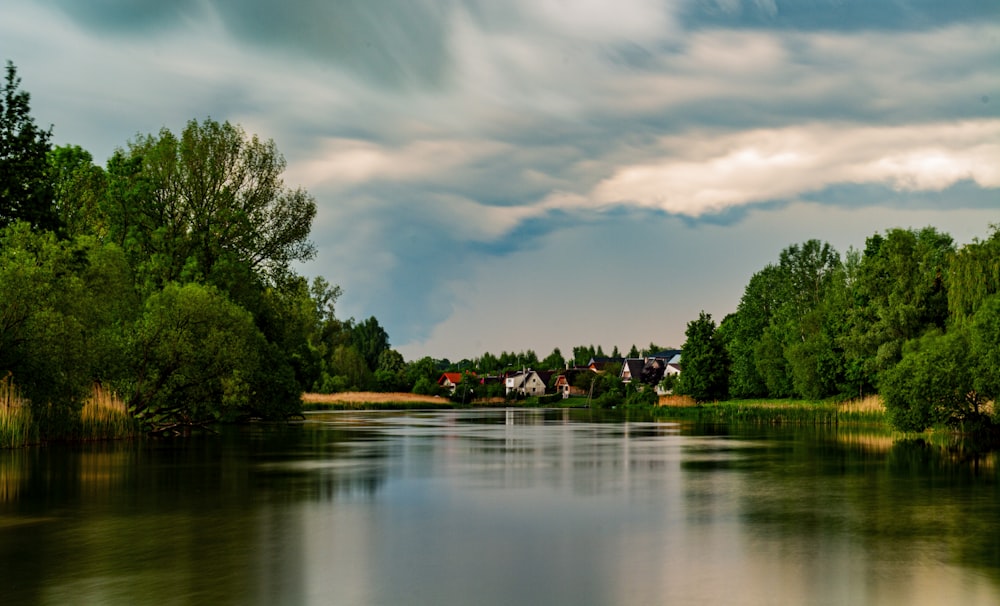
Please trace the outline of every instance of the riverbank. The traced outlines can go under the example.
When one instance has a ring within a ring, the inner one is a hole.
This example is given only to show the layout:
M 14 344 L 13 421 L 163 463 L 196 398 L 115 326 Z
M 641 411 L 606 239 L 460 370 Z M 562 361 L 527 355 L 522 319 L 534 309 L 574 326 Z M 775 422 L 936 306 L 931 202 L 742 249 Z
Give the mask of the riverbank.
M 870 396 L 865 398 L 843 401 L 772 400 L 735 400 L 695 404 L 689 399 L 662 400 L 656 415 L 704 421 L 776 424 L 834 424 L 847 423 L 887 425 L 886 411 L 879 396 Z

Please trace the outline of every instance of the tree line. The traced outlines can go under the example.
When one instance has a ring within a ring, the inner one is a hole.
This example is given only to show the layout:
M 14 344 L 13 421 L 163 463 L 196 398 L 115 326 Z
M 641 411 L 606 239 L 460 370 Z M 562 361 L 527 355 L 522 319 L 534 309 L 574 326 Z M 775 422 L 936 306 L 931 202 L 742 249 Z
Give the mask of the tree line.
M 309 235 L 317 203 L 304 189 L 287 187 L 281 179 L 286 164 L 273 141 L 261 139 L 228 122 L 191 120 L 178 135 L 165 128 L 154 134 L 136 136 L 100 166 L 79 145 L 52 146 L 52 130 L 36 126 L 14 65 L 8 61 L 0 95 L 0 379 L 13 382 L 30 406 L 43 438 L 63 435 L 96 383 L 121 395 L 134 416 L 150 431 L 252 417 L 279 419 L 300 412 L 302 391 L 326 391 L 373 386 L 396 387 L 409 378 L 401 355 L 390 348 L 388 336 L 374 317 L 359 322 L 337 319 L 334 306 L 342 290 L 321 278 L 308 280 L 294 271 L 294 265 L 316 254 Z
M 973 429 L 992 426 L 996 417 L 984 405 L 1000 395 L 1000 227 L 992 225 L 990 236 L 957 248 L 951 236 L 932 227 L 917 229 L 894 228 L 867 238 L 864 250 L 848 250 L 843 257 L 829 244 L 814 240 L 786 247 L 775 262 L 752 275 L 736 310 L 717 325 L 707 313 L 688 323 L 678 390 L 701 400 L 797 397 L 815 399 L 881 394 L 892 424 L 901 430 L 920 431 L 937 424 Z

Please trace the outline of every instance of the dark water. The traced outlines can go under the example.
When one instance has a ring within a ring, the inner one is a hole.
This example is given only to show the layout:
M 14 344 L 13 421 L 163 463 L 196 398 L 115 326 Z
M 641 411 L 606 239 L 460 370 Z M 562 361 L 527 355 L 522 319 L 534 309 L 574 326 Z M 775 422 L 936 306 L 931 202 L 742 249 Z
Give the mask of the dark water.
M 0 604 L 796 604 L 1000 605 L 1000 463 L 996 454 L 982 457 L 863 432 L 820 428 L 726 428 L 594 418 L 586 411 L 493 410 L 421 413 L 332 413 L 311 415 L 305 424 L 282 428 L 242 428 L 209 439 L 90 445 L 0 452 Z

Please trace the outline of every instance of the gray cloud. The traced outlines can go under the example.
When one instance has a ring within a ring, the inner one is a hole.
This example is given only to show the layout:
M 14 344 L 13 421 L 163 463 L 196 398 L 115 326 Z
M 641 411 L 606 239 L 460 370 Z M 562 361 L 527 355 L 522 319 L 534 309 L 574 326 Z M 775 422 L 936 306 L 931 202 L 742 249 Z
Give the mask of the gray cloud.
M 949 208 L 987 212 L 997 204 L 995 130 L 1000 114 L 1000 20 L 996 3 L 971 0 L 871 2 L 860 0 L 758 0 L 578 2 L 571 9 L 557 0 L 445 0 L 242 2 L 228 0 L 151 3 L 48 0 L 43 4 L 17 2 L 0 29 L 0 46 L 10 45 L 37 109 L 55 124 L 57 139 L 84 145 L 99 158 L 134 135 L 209 115 L 240 123 L 250 132 L 274 138 L 288 159 L 287 183 L 305 186 L 321 204 L 314 233 L 322 254 L 307 268 L 345 286 L 342 311 L 361 318 L 375 313 L 397 344 L 441 343 L 447 323 L 472 299 L 485 316 L 504 313 L 478 296 L 508 292 L 486 281 L 502 278 L 507 263 L 533 278 L 520 284 L 550 302 L 546 276 L 559 269 L 571 276 L 559 285 L 572 301 L 587 301 L 591 282 L 629 286 L 613 273 L 632 261 L 629 248 L 652 254 L 660 238 L 727 249 L 750 224 L 760 233 L 761 216 L 802 218 L 825 209 L 882 217 L 878 210 Z M 664 261 L 673 282 L 706 268 L 710 254 L 693 259 Z M 656 299 L 674 291 L 655 278 L 631 294 Z M 573 259 L 564 258 L 559 246 L 572 247 Z M 715 205 L 690 206 L 702 196 Z

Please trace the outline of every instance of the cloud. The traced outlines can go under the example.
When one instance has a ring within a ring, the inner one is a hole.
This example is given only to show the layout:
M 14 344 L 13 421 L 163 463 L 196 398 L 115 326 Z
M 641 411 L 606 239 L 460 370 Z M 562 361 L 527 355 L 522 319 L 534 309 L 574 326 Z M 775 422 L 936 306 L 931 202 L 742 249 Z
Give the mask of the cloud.
M 584 279 L 617 294 L 630 288 L 612 273 L 633 261 L 628 249 L 657 250 L 647 227 L 652 220 L 689 235 L 726 230 L 716 241 L 724 252 L 752 219 L 784 217 L 803 199 L 814 209 L 926 208 L 941 205 L 988 210 L 996 200 L 1000 95 L 1000 29 L 996 10 L 977 0 L 871 2 L 867 0 L 740 1 L 446 0 L 325 1 L 195 0 L 146 6 L 124 0 L 15 2 L 0 24 L 0 43 L 18 66 L 42 124 L 54 123 L 57 142 L 80 143 L 100 159 L 133 136 L 210 115 L 274 140 L 289 162 L 285 183 L 310 190 L 320 206 L 313 233 L 321 255 L 305 269 L 344 286 L 341 308 L 346 315 L 377 316 L 397 343 L 419 343 L 456 313 L 467 290 L 503 294 L 510 289 L 483 285 L 516 259 L 538 297 L 550 298 L 546 273 L 569 266 L 561 288 L 577 281 L 576 261 L 553 254 L 552 247 L 572 240 L 575 259 L 605 249 L 607 263 L 580 262 L 595 271 Z M 662 298 L 659 282 L 630 296 Z
M 778 200 L 796 199 L 838 184 L 885 184 L 898 191 L 939 191 L 966 179 L 983 188 L 1000 188 L 1000 120 L 981 120 L 958 123 L 941 123 L 892 127 L 821 124 L 723 134 L 695 132 L 682 136 L 665 136 L 650 152 L 660 156 L 657 160 L 619 167 L 589 192 L 575 195 L 553 194 L 541 206 L 566 210 L 577 208 L 604 208 L 614 205 L 635 205 L 694 218 L 745 205 Z

